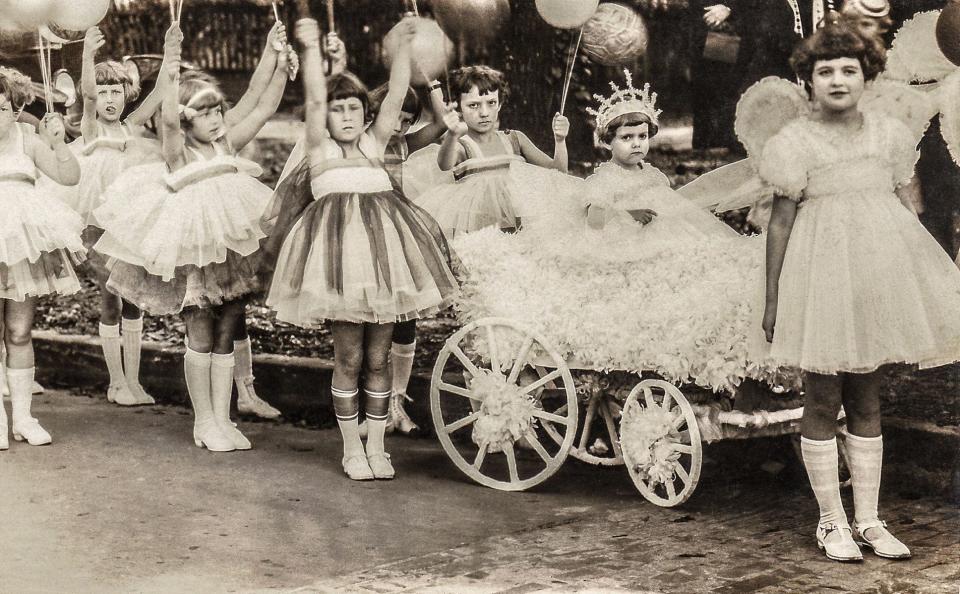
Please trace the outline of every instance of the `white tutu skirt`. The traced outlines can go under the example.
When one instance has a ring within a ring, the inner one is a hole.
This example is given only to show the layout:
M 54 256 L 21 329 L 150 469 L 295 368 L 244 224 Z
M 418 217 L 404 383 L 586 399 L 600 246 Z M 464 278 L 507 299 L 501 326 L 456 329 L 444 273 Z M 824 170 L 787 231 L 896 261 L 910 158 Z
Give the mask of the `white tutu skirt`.
M 53 293 L 70 294 L 79 290 L 80 285 L 72 266 L 72 254 L 82 255 L 85 251 L 81 239 L 83 225 L 79 216 L 60 200 L 46 195 L 31 184 L 20 181 L 0 181 L 0 243 L 0 298 L 22 301 L 28 296 L 39 296 Z
M 107 190 L 103 204 L 95 210 L 94 217 L 105 232 L 95 246 L 97 252 L 144 268 L 147 272 L 164 280 L 172 280 L 178 267 L 187 266 L 203 267 L 208 264 L 226 262 L 228 251 L 246 257 L 259 249 L 259 240 L 265 236 L 260 227 L 260 218 L 270 198 L 271 190 L 246 172 L 228 173 L 200 180 L 174 192 L 165 183 L 166 168 L 163 163 L 138 166 L 127 170 Z
M 266 304 L 276 311 L 279 320 L 303 327 L 314 327 L 327 320 L 361 323 L 388 323 L 426 317 L 446 307 L 460 289 L 452 270 L 458 266 L 440 230 L 430 217 L 394 190 L 370 193 L 330 193 L 312 201 L 293 225 L 280 249 Z
M 904 208 L 893 193 L 866 192 L 816 198 L 801 203 L 787 247 L 779 284 L 779 299 L 773 344 L 757 346 L 761 353 L 769 349 L 769 358 L 780 364 L 827 375 L 839 372 L 866 373 L 888 363 L 906 363 L 929 367 L 960 361 L 960 271 L 913 215 Z

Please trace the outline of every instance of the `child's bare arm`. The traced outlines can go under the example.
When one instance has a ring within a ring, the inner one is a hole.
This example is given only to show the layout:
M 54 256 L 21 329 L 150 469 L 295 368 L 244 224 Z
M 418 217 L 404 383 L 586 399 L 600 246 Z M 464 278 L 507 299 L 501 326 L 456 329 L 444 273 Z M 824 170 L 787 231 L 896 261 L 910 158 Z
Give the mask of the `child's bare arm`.
M 566 173 L 568 169 L 568 153 L 566 143 L 566 139 L 569 129 L 569 121 L 562 115 L 556 114 L 553 121 L 553 129 L 555 141 L 555 152 L 552 158 L 541 150 L 522 132 L 518 132 L 522 156 L 527 162 L 537 166 L 554 169 Z
M 403 101 L 408 91 L 412 74 L 411 53 L 411 44 L 415 31 L 415 21 L 408 17 L 399 23 L 399 47 L 397 53 L 392 62 L 387 92 L 381 104 L 380 110 L 370 129 L 381 146 L 386 146 L 393 134 L 395 123 L 400 117 Z
M 76 158 L 64 142 L 65 130 L 62 118 L 59 114 L 47 114 L 41 122 L 39 132 L 39 136 L 31 134 L 25 136 L 26 142 L 26 150 L 40 171 L 58 183 L 69 186 L 78 184 L 80 177 L 80 168 Z
M 317 21 L 312 19 L 302 19 L 297 22 L 295 34 L 302 45 L 302 77 L 305 90 L 306 135 L 308 154 L 311 149 L 321 146 L 325 139 L 327 105 L 326 100 L 327 89 L 320 52 L 320 30 Z
M 95 66 L 96 53 L 105 43 L 105 38 L 98 27 L 91 27 L 86 33 L 83 46 L 81 76 L 81 92 L 83 104 L 83 111 L 81 119 L 81 133 L 85 142 L 91 142 L 98 137 L 97 114 L 97 96 Z
M 246 91 L 234 107 L 224 115 L 225 123 L 229 126 L 237 125 L 251 114 L 260 102 L 261 98 L 273 81 L 281 49 L 286 44 L 286 29 L 282 22 L 277 21 L 270 30 L 261 57 L 251 78 Z
M 447 127 L 443 120 L 445 113 L 445 106 L 443 100 L 443 93 L 439 82 L 433 80 L 431 84 L 429 97 L 433 116 L 433 121 L 415 132 L 407 135 L 406 140 L 411 153 L 423 148 L 431 144 L 441 137 L 446 132 Z
M 134 111 L 126 118 L 126 122 L 133 126 L 144 126 L 155 113 L 162 103 L 166 90 L 165 86 L 170 79 L 162 74 L 167 68 L 171 59 L 175 57 L 179 60 L 180 49 L 183 39 L 183 35 L 178 23 L 174 22 L 168 29 L 165 35 L 164 52 L 161 68 L 156 84 L 153 89 Z
M 794 200 L 775 195 L 768 232 L 766 247 L 766 305 L 763 320 L 763 326 L 768 342 L 773 340 L 779 295 L 779 282 L 785 254 L 796 216 L 798 203 Z
M 273 76 L 253 110 L 248 113 L 245 118 L 229 129 L 227 137 L 230 144 L 236 151 L 241 149 L 253 140 L 266 123 L 276 112 L 282 99 L 287 80 L 287 54 L 280 55 L 276 62 Z

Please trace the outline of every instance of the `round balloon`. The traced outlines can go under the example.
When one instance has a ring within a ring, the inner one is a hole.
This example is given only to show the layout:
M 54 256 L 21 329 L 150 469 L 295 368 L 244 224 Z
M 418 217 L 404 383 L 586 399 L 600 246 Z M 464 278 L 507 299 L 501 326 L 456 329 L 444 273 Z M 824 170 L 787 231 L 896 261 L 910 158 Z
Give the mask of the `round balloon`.
M 11 2 L 8 11 L 10 15 L 21 27 L 31 30 L 35 30 L 47 23 L 52 13 L 54 6 L 53 0 L 16 0 Z
M 646 26 L 641 16 L 632 8 L 616 3 L 607 3 L 600 5 L 593 17 L 583 26 L 582 44 L 583 52 L 593 61 L 603 65 L 614 66 L 635 60 L 644 54 L 648 44 L 648 35 Z
M 943 9 L 937 21 L 936 30 L 936 37 L 938 45 L 943 54 L 955 65 L 960 66 L 960 0 L 952 0 Z
M 433 0 L 431 6 L 435 17 L 443 30 L 453 40 L 471 45 L 483 45 L 494 39 L 510 17 L 510 5 L 509 0 Z
M 412 83 L 419 85 L 424 85 L 444 73 L 454 53 L 454 45 L 440 27 L 435 20 L 416 16 L 415 34 L 411 46 L 411 56 L 413 69 L 412 76 Z M 396 25 L 386 35 L 383 42 L 383 57 L 385 65 L 389 68 L 399 49 L 399 38 Z
M 543 19 L 553 27 L 568 29 L 581 27 L 592 17 L 598 8 L 599 0 L 536 0 L 536 8 Z
M 56 0 L 51 20 L 55 24 L 65 29 L 77 31 L 83 31 L 100 23 L 106 15 L 110 6 L 110 0 L 86 0 L 82 1 L 72 0 Z

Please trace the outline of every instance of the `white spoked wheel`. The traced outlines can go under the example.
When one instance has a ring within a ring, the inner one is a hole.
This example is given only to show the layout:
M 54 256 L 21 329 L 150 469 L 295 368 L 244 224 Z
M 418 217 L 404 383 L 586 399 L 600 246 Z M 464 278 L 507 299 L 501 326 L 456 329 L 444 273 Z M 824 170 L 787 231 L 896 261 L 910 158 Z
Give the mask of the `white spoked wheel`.
M 449 338 L 439 353 L 433 373 L 430 391 L 431 412 L 436 433 L 445 452 L 459 469 L 480 484 L 500 490 L 515 491 L 528 489 L 546 480 L 560 468 L 572 446 L 577 427 L 577 399 L 573 379 L 564 359 L 542 337 L 532 334 L 510 319 L 484 318 L 468 324 Z M 538 377 L 534 360 L 549 362 L 553 369 Z
M 584 410 L 583 418 L 579 425 L 579 432 L 570 451 L 570 455 L 576 459 L 590 464 L 604 466 L 615 466 L 624 464 L 617 428 L 623 408 L 616 399 L 607 393 L 599 393 L 591 396 Z M 561 437 L 559 433 L 550 430 L 550 426 L 545 423 L 544 427 L 550 436 L 556 440 Z M 556 412 L 566 414 L 566 408 Z
M 697 487 L 702 465 L 702 448 L 699 429 L 694 412 L 686 398 L 673 384 L 662 380 L 648 379 L 640 382 L 630 393 L 624 405 L 620 429 L 620 436 L 624 460 L 632 480 L 639 491 L 650 502 L 663 507 L 672 507 L 687 501 Z

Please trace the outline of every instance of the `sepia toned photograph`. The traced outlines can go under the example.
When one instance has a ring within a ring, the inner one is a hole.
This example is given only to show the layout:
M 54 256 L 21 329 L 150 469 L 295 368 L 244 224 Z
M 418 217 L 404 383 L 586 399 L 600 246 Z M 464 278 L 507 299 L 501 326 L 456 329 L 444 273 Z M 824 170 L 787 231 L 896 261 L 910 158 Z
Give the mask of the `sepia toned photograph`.
M 0 594 L 533 594 L 956 594 L 960 589 L 960 0 L 0 0 Z

